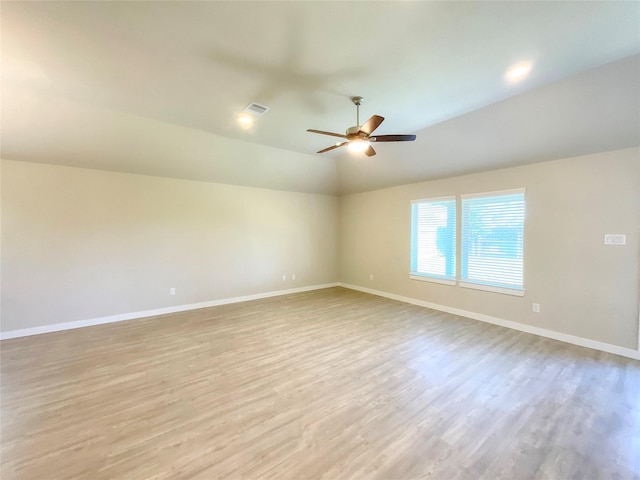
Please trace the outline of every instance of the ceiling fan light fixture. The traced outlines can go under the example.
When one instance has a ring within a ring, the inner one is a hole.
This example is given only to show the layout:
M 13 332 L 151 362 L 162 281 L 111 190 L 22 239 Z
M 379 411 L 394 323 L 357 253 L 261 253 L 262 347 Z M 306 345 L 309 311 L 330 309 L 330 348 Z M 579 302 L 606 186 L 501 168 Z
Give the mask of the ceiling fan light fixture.
M 363 152 L 370 146 L 369 142 L 361 139 L 359 140 L 357 139 L 352 141 L 348 144 L 347 148 L 352 152 L 358 153 Z
M 372 134 L 380 125 L 384 121 L 384 117 L 375 114 L 360 126 L 359 108 L 363 99 L 362 97 L 352 97 L 352 101 L 356 106 L 356 126 L 349 127 L 344 134 L 327 131 L 311 129 L 307 129 L 308 132 L 340 138 L 343 140 L 321 150 L 316 153 L 324 153 L 345 146 L 352 152 L 363 153 L 369 157 L 377 155 L 375 149 L 371 146 L 370 142 L 399 142 L 414 141 L 417 135 L 408 135 L 404 134 L 392 135 L 378 135 L 372 136 Z

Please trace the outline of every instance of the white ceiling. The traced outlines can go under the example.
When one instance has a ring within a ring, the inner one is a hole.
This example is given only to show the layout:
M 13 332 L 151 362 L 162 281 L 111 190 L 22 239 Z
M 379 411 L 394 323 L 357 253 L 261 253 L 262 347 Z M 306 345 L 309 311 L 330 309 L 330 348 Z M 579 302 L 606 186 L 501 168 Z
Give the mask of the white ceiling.
M 457 174 L 639 145 L 640 137 L 640 2 L 412 2 L 2 2 L 2 26 L 2 158 L 77 166 L 318 193 L 348 193 Z M 354 156 L 343 148 L 320 156 L 312 152 L 334 143 L 331 138 L 305 132 L 309 128 L 341 132 L 355 123 L 355 110 L 348 97 L 363 95 L 362 119 L 378 113 L 387 119 L 376 133 L 417 133 L 417 142 L 377 145 L 377 157 Z M 272 107 L 249 131 L 239 127 L 235 118 L 247 104 L 254 101 Z M 509 65 L 522 59 L 534 62 L 532 75 L 518 86 L 508 85 L 502 76 Z

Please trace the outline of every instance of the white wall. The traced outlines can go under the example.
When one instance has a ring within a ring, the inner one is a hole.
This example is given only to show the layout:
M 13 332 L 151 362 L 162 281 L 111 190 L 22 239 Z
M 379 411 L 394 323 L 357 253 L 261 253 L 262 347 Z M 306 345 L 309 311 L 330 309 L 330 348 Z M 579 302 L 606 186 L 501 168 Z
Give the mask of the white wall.
M 4 160 L 1 164 L 2 262 L 1 332 L 267 292 L 337 282 L 337 198 L 333 196 L 280 191 Z M 176 288 L 176 296 L 168 296 L 170 286 Z M 296 274 L 296 281 L 289 280 L 292 273 Z
M 640 260 L 640 152 L 637 148 L 622 150 L 408 185 L 340 197 L 340 278 L 341 282 L 572 335 L 631 349 L 637 349 Z M 410 261 L 410 200 L 415 199 L 510 189 L 526 187 L 526 208 L 524 273 L 525 297 L 518 297 L 413 280 L 408 277 Z M 622 233 L 627 235 L 627 246 L 604 246 L 604 233 Z M 541 313 L 532 313 L 531 302 L 541 303 Z

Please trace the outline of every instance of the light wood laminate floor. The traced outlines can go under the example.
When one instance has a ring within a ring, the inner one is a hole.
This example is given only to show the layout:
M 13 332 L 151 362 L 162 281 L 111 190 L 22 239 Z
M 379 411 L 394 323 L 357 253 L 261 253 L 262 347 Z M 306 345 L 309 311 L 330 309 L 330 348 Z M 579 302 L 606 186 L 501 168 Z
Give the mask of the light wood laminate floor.
M 376 479 L 393 480 L 416 479 L 640 479 L 640 362 L 340 288 L 322 290 L 120 323 L 5 341 L 1 343 L 1 475 L 3 480 L 114 479 Z

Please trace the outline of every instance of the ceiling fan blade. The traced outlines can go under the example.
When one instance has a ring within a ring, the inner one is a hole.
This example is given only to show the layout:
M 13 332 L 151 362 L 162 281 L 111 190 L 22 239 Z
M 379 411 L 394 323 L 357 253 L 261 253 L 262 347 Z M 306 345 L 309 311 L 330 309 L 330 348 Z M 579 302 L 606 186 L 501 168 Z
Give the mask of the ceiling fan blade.
M 378 116 L 379 115 L 374 115 L 364 123 L 360 129 L 360 132 L 363 132 L 369 135 L 384 121 L 384 117 Z
M 369 145 L 367 149 L 365 150 L 364 151 L 365 154 L 370 157 L 376 155 L 376 151 L 374 150 L 372 146 Z
M 343 142 L 336 144 L 321 150 L 315 153 L 323 153 L 337 148 L 341 147 L 345 145 L 350 142 Z
M 371 142 L 387 142 L 408 141 L 413 141 L 416 139 L 416 135 L 381 135 L 379 136 L 374 136 L 367 139 Z
M 343 138 L 347 138 L 347 136 L 346 135 L 330 132 L 317 130 L 311 129 L 307 129 L 307 132 L 315 133 L 320 134 L 338 137 Z

